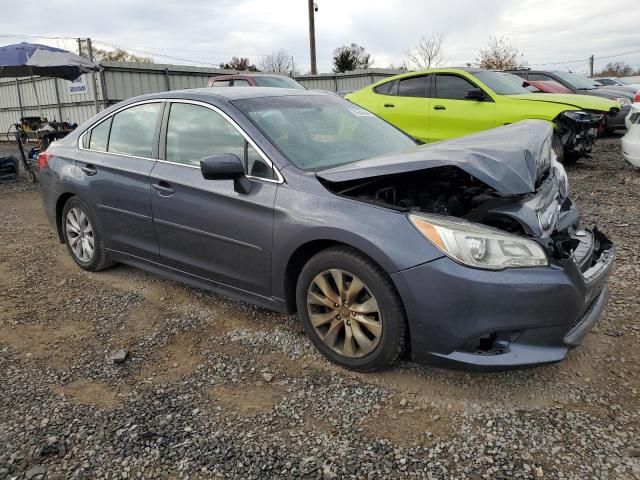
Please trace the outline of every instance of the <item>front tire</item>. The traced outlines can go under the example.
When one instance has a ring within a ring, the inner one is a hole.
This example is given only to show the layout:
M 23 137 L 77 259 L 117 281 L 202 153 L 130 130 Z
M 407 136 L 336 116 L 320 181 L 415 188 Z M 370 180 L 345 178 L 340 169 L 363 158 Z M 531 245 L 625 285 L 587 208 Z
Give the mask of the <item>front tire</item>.
M 103 238 L 98 230 L 95 218 L 87 204 L 78 197 L 71 197 L 64 206 L 61 218 L 61 225 L 64 238 L 68 251 L 75 262 L 82 268 L 89 271 L 100 271 L 112 265 L 105 248 Z
M 349 369 L 364 372 L 376 371 L 392 365 L 402 354 L 406 343 L 406 315 L 401 301 L 390 278 L 379 266 L 366 256 L 348 247 L 334 247 L 321 252 L 309 260 L 302 270 L 297 283 L 296 298 L 298 312 L 306 333 L 319 351 L 331 361 Z

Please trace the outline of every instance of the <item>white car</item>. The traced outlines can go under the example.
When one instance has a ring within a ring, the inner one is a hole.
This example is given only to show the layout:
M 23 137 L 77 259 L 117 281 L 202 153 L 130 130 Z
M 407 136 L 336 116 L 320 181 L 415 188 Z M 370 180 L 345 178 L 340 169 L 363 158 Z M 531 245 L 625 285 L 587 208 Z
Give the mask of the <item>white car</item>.
M 624 159 L 636 167 L 640 167 L 640 102 L 632 104 L 630 112 L 625 121 L 627 128 L 627 133 L 622 139 L 622 148 Z

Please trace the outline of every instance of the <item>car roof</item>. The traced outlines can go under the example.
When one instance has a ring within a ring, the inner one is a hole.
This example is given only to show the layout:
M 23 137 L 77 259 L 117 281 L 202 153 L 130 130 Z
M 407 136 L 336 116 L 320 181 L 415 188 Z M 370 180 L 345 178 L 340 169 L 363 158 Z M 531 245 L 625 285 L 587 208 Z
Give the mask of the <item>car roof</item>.
M 291 96 L 309 96 L 330 95 L 327 92 L 285 88 L 261 87 L 241 87 L 225 88 L 207 87 L 205 88 L 176 90 L 145 95 L 144 98 L 152 99 L 155 98 L 185 98 L 191 96 L 205 97 L 208 96 L 218 100 L 225 100 L 230 101 L 254 98 Z
M 247 77 L 258 77 L 281 78 L 292 78 L 287 75 L 281 74 L 257 73 L 234 73 L 236 74 L 222 75 L 210 77 L 210 80 L 224 79 L 226 78 Z

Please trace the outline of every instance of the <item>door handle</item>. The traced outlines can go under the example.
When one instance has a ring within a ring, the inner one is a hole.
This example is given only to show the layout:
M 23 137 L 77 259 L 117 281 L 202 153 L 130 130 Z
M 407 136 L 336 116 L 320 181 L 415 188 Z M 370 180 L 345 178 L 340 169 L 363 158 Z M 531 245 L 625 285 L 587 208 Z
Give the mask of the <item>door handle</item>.
M 446 110 L 446 107 L 442 105 L 435 105 L 434 108 L 434 110 Z
M 392 108 L 396 106 L 394 104 L 386 103 L 384 105 L 385 108 Z
M 86 164 L 80 167 L 80 168 L 86 175 L 91 176 L 96 175 L 97 173 L 97 169 L 94 165 L 90 164 Z
M 160 181 L 152 184 L 152 188 L 157 191 L 160 195 L 166 196 L 170 196 L 174 194 L 175 190 L 171 187 L 169 183 L 165 181 Z

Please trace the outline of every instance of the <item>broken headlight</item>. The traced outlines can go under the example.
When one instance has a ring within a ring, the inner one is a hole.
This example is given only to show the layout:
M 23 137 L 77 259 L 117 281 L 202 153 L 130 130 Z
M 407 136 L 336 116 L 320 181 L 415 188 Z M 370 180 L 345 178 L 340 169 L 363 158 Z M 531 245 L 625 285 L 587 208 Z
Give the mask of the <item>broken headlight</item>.
M 537 242 L 518 236 L 508 234 L 496 229 L 460 220 L 446 219 L 442 217 L 427 215 L 409 214 L 408 218 L 421 234 L 446 255 L 455 261 L 471 267 L 493 270 L 498 270 L 509 268 L 544 266 L 549 265 L 547 256 L 543 248 Z
M 562 112 L 564 116 L 578 122 L 593 122 L 597 123 L 597 122 L 601 121 L 604 116 L 603 114 L 594 114 L 586 111 L 578 110 L 570 110 Z

